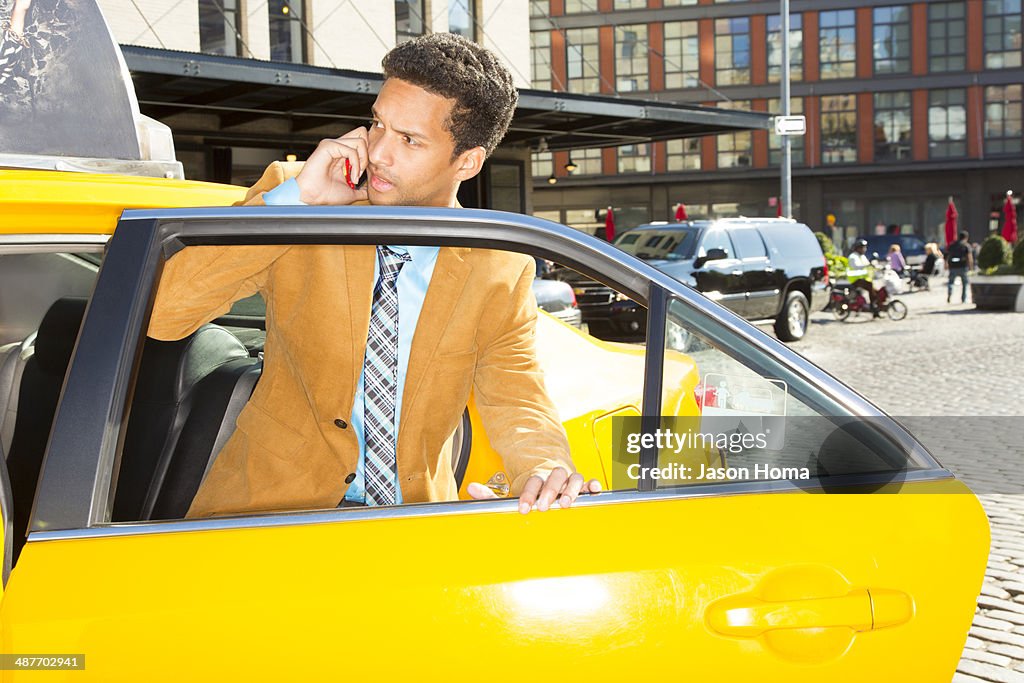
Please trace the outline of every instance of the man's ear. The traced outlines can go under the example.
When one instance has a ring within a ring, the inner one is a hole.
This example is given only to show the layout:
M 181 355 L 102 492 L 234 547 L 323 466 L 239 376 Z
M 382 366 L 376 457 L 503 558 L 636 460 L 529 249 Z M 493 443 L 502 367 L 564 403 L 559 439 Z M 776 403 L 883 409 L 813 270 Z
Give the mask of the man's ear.
M 456 162 L 458 169 L 456 173 L 455 179 L 461 182 L 467 181 L 479 174 L 486 159 L 486 152 L 483 147 L 477 146 L 462 153 L 459 157 Z

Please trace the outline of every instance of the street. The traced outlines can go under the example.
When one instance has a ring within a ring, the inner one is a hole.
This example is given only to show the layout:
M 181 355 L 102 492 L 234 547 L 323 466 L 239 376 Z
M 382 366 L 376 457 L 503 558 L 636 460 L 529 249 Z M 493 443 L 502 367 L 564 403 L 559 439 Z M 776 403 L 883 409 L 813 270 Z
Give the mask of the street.
M 951 305 L 946 303 L 945 280 L 933 279 L 931 291 L 899 294 L 910 310 L 907 319 L 896 322 L 863 314 L 844 323 L 836 321 L 830 313 L 813 313 L 806 339 L 791 347 L 866 396 L 873 402 L 908 426 L 940 462 L 969 484 L 978 495 L 989 517 L 992 540 L 988 568 L 976 615 L 954 681 L 1024 682 L 1024 497 L 1024 478 L 1019 470 L 1024 459 L 1024 380 L 1020 355 L 1024 347 L 1024 314 L 976 311 L 971 304 L 959 304 L 959 282 Z

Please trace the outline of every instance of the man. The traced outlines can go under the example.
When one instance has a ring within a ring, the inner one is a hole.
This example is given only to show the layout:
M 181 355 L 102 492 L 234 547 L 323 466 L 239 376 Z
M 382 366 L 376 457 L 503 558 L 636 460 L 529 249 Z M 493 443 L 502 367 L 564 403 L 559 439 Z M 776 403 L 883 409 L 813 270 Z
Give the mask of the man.
M 970 234 L 966 231 L 960 231 L 958 237 L 958 241 L 948 247 L 945 258 L 948 268 L 947 303 L 950 303 L 956 278 L 960 278 L 962 287 L 961 296 L 961 302 L 965 304 L 969 284 L 968 271 L 973 268 L 974 261 L 971 246 L 968 241 Z
M 250 246 L 242 247 L 190 247 L 165 264 L 149 333 L 157 339 L 178 339 L 227 311 L 232 302 L 260 291 L 268 304 L 264 372 L 251 400 L 237 420 L 237 430 L 213 463 L 188 513 L 190 517 L 253 511 L 450 500 L 458 496 L 448 457 L 452 437 L 473 387 L 477 406 L 492 444 L 504 459 L 521 512 L 571 504 L 581 491 L 598 492 L 601 486 L 574 473 L 566 436 L 544 387 L 534 348 L 536 309 L 531 287 L 536 265 L 529 256 L 487 250 L 388 246 Z M 434 34 L 397 46 L 383 60 L 385 81 L 373 108 L 371 125 L 321 143 L 305 164 L 273 164 L 247 195 L 246 204 L 296 203 L 342 205 L 368 200 L 371 204 L 455 207 L 459 184 L 475 176 L 507 130 L 518 98 L 510 74 L 489 51 L 453 34 Z M 470 483 L 468 492 L 477 499 L 496 495 L 480 483 Z M 367 189 L 354 185 L 366 171 Z
M 866 254 L 868 243 L 863 239 L 858 239 L 854 246 L 854 250 L 849 254 L 847 277 L 853 287 L 864 289 L 868 295 L 873 315 L 876 319 L 881 316 L 878 309 L 876 293 L 871 281 L 872 265 Z

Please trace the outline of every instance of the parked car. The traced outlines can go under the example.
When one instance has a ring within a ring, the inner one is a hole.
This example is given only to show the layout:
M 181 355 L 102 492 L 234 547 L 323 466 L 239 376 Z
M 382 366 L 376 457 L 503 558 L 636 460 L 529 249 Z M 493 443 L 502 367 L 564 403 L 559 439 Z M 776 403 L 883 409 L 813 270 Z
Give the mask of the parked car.
M 668 224 L 656 223 L 642 225 L 619 236 L 614 243 L 616 247 L 643 260 L 749 320 L 773 320 L 776 334 L 784 341 L 796 341 L 806 335 L 809 309 L 819 310 L 827 300 L 827 266 L 819 245 L 808 226 L 791 220 L 740 218 Z M 558 275 L 573 285 L 584 321 L 592 333 L 610 339 L 632 339 L 646 328 L 646 312 L 632 301 L 624 300 L 606 287 L 582 277 L 571 270 Z
M 914 234 L 900 234 L 896 235 L 864 235 L 857 238 L 866 240 L 868 244 L 867 253 L 868 257 L 883 260 L 887 258 L 891 245 L 896 244 L 900 245 L 902 255 L 908 266 L 922 266 L 926 257 L 925 246 L 926 240 L 921 236 Z
M 539 308 L 565 323 L 580 328 L 582 324 L 582 318 L 573 289 L 567 283 L 552 279 L 543 279 L 546 269 L 538 265 L 538 276 L 533 283 L 533 291 Z

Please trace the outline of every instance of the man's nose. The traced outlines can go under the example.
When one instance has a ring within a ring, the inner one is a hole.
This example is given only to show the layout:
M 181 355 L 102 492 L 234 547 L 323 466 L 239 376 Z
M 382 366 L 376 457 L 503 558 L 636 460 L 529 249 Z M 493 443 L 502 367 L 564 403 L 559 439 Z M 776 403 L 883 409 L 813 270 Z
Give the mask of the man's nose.
M 377 167 L 387 167 L 391 165 L 391 160 L 392 156 L 389 143 L 385 134 L 381 133 L 371 139 L 368 145 L 368 156 L 370 165 Z

